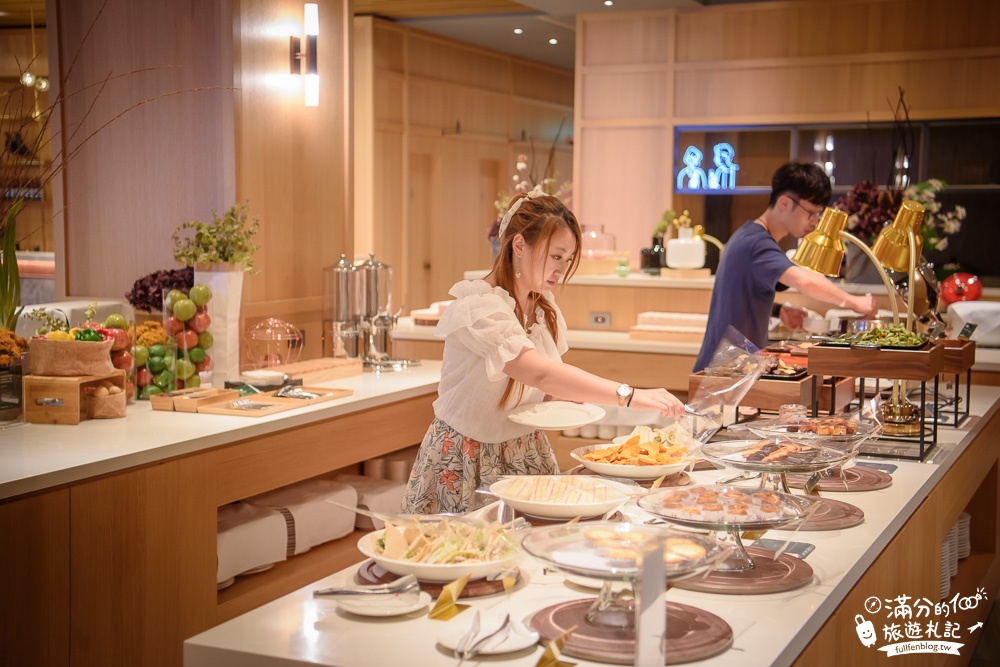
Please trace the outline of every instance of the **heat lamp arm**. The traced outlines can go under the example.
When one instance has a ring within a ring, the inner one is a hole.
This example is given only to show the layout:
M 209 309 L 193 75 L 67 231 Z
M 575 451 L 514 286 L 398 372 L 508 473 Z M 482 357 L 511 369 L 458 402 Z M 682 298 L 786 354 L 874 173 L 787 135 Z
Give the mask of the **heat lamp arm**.
M 882 280 L 886 288 L 888 297 L 893 313 L 893 324 L 899 324 L 899 308 L 895 296 L 895 290 L 887 274 L 870 248 L 850 233 L 841 231 L 840 236 L 842 240 L 848 241 L 854 244 L 864 252 L 871 262 L 875 265 Z
M 724 248 L 724 246 L 721 241 L 717 238 L 713 236 L 706 234 L 702 234 L 701 237 L 704 240 L 711 243 L 717 247 L 719 251 L 720 259 Z
M 907 331 L 914 331 L 914 307 L 916 286 L 915 283 L 915 276 L 917 260 L 917 253 L 915 235 L 914 229 L 910 228 L 907 235 L 909 248 L 908 277 L 907 302 Z

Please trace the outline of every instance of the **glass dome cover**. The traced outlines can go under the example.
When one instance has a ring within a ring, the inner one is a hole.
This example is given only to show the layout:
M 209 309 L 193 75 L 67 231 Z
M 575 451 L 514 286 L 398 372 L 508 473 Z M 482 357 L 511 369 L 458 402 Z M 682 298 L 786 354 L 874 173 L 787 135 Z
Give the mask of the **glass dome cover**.
M 256 369 L 297 362 L 301 353 L 302 343 L 302 335 L 300 330 L 290 323 L 274 318 L 266 318 L 246 331 L 243 341 L 244 357 Z

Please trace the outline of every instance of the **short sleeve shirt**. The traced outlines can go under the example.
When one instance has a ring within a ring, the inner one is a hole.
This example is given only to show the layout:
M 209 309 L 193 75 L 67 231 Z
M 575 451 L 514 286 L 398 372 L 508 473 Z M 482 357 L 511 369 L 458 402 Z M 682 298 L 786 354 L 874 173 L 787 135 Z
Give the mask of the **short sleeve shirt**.
M 441 316 L 434 334 L 445 339 L 439 395 L 434 404 L 435 415 L 463 435 L 485 443 L 503 442 L 531 433 L 535 428 L 518 424 L 507 418 L 508 412 L 516 407 L 512 405 L 503 410 L 497 407 L 510 379 L 502 372 L 506 363 L 516 358 L 526 349 L 534 349 L 546 359 L 559 362 L 568 348 L 566 342 L 566 323 L 550 292 L 541 296 L 556 309 L 558 344 L 546 326 L 541 308 L 536 309 L 536 321 L 527 332 L 515 316 L 515 301 L 503 288 L 491 286 L 483 280 L 459 281 L 449 292 L 455 299 Z M 521 403 L 541 402 L 544 398 L 544 391 L 525 386 Z
M 735 232 L 725 247 L 715 280 L 705 335 L 701 349 L 693 370 L 697 372 L 708 366 L 727 329 L 731 325 L 759 348 L 766 347 L 771 311 L 779 278 L 793 264 L 765 228 L 751 221 L 746 223 Z

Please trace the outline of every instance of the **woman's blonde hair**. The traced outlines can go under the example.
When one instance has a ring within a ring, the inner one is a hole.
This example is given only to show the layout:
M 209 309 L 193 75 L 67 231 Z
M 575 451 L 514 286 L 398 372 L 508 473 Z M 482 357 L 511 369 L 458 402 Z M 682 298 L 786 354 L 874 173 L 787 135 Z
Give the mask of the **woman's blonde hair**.
M 544 248 L 544 256 L 548 255 L 551 238 L 559 229 L 568 228 L 573 235 L 576 247 L 570 266 L 562 278 L 563 285 L 574 274 L 579 264 L 582 235 L 580 226 L 575 216 L 559 198 L 547 195 L 527 195 L 521 194 L 511 199 L 508 210 L 515 209 L 500 238 L 500 247 L 492 268 L 492 273 L 497 285 L 513 296 L 515 295 L 515 264 L 513 248 L 513 240 L 519 233 L 528 246 Z M 528 301 L 543 309 L 545 323 L 554 340 L 559 341 L 555 309 L 546 299 L 542 299 L 540 294 L 533 292 L 528 295 Z M 498 405 L 503 409 L 516 393 L 515 404 L 520 401 L 525 388 L 510 378 Z M 526 322 L 526 315 L 515 297 L 515 314 L 519 322 Z

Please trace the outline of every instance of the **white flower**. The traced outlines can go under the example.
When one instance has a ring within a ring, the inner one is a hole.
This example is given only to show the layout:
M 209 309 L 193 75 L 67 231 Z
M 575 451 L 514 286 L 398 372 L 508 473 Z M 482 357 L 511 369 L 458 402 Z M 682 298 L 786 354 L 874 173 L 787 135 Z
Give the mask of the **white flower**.
M 518 161 L 515 166 L 518 171 L 524 171 L 528 168 L 526 162 L 520 161 Z
M 933 249 L 939 251 L 946 249 L 948 245 L 948 238 L 944 237 L 940 237 L 937 241 L 933 246 Z
M 945 234 L 952 234 L 956 233 L 960 231 L 961 225 L 961 221 L 950 216 L 945 218 L 943 226 L 943 230 Z
M 940 191 L 942 189 L 943 185 L 942 181 L 938 179 L 929 179 L 927 182 L 934 192 Z
M 960 205 L 956 205 L 954 208 L 954 216 L 959 220 L 963 220 L 966 216 L 966 208 Z

